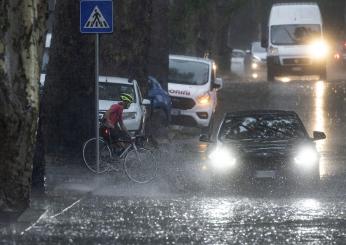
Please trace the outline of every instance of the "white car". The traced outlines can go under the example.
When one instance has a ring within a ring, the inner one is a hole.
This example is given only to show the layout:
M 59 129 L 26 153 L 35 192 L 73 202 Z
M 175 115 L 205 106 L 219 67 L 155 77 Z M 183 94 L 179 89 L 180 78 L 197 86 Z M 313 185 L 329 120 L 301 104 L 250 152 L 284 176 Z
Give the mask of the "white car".
M 231 62 L 230 71 L 240 77 L 244 77 L 245 75 L 245 62 L 246 52 L 243 50 L 238 49 L 234 49 L 232 52 L 231 57 L 230 64 Z
M 212 127 L 217 100 L 217 90 L 223 87 L 222 86 L 223 82 L 221 78 L 216 78 L 216 66 L 213 60 L 202 58 L 177 55 L 169 55 L 169 66 L 168 91 L 172 101 L 172 107 L 171 114 L 173 123 L 185 126 L 190 126 L 203 128 L 208 130 Z
M 150 101 L 146 99 L 143 99 L 137 82 L 136 80 L 129 81 L 127 78 L 114 77 L 106 76 L 99 76 L 99 115 L 101 119 L 105 112 L 109 109 L 112 104 L 120 102 L 120 93 L 127 93 L 133 96 L 134 102 L 130 105 L 128 109 L 124 109 L 123 113 L 123 117 L 124 123 L 127 129 L 132 133 L 144 134 L 145 124 L 147 116 L 147 110 L 146 106 L 150 105 Z

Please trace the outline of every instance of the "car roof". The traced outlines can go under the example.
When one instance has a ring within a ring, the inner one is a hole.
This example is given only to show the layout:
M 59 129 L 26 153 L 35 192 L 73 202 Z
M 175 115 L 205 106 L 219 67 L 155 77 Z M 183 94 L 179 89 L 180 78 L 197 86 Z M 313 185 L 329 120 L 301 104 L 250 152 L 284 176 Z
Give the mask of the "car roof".
M 238 111 L 225 113 L 225 118 L 227 118 L 237 116 L 253 116 L 270 115 L 290 115 L 298 117 L 297 113 L 293 111 L 277 110 L 247 110 L 245 111 Z
M 99 76 L 99 82 L 107 82 L 111 83 L 124 84 L 132 85 L 137 82 L 135 81 L 137 80 L 132 80 L 132 83 L 131 81 L 130 83 L 128 78 L 119 77 L 105 76 Z
M 169 55 L 169 59 L 176 59 L 189 61 L 204 62 L 202 63 L 212 64 L 214 61 L 210 59 L 206 58 L 196 57 L 192 56 L 178 55 Z

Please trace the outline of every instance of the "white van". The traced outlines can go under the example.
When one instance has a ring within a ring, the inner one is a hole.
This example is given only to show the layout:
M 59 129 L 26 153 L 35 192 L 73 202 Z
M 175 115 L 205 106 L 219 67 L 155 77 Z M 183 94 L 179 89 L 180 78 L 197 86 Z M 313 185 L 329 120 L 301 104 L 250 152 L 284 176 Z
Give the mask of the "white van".
M 316 3 L 281 3 L 272 5 L 272 7 L 269 19 L 267 37 L 262 38 L 262 46 L 267 48 L 267 73 L 269 82 L 279 76 L 304 75 L 319 75 L 321 80 L 326 80 L 326 61 L 328 50 L 327 46 L 323 38 L 323 28 L 322 19 L 319 7 Z
M 173 123 L 186 126 L 191 126 L 203 128 L 210 128 L 212 125 L 217 102 L 217 90 L 221 88 L 223 83 L 221 78 L 216 78 L 216 66 L 213 60 L 195 57 L 175 55 L 169 55 L 169 62 L 168 91 L 172 101 L 172 107 L 171 114 Z

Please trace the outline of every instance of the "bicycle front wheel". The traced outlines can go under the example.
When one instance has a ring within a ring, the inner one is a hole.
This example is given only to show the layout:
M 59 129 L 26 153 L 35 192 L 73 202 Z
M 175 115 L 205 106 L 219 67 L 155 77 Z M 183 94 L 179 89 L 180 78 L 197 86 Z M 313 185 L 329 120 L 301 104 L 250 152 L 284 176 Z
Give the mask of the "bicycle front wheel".
M 83 148 L 83 158 L 84 162 L 88 168 L 90 170 L 95 173 L 100 174 L 105 172 L 109 170 L 111 166 L 111 161 L 112 157 L 110 148 L 109 147 L 105 141 L 101 139 L 99 139 L 99 155 L 100 153 L 99 167 L 97 167 L 96 154 L 96 138 L 92 138 L 90 139 L 84 143 Z
M 128 152 L 125 158 L 124 164 L 124 168 L 127 175 L 131 180 L 137 183 L 148 183 L 156 177 L 157 171 L 157 163 L 156 159 L 154 155 L 150 150 L 143 148 L 138 148 L 137 150 L 133 149 Z

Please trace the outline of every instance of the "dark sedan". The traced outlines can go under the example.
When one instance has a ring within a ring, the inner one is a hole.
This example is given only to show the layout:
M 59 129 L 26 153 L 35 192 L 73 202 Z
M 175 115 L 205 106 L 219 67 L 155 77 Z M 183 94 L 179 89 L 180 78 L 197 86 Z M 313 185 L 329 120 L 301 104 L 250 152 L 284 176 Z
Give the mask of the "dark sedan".
M 210 150 L 208 163 L 205 167 L 217 175 L 225 175 L 240 179 L 249 178 L 255 179 L 260 178 L 283 179 L 299 181 L 301 179 L 318 181 L 320 177 L 319 170 L 319 156 L 314 141 L 326 138 L 325 133 L 314 131 L 312 139 L 308 134 L 301 120 L 295 112 L 267 110 L 269 111 L 246 111 L 227 113 L 221 123 L 217 135 L 217 139 Z M 206 136 L 202 135 L 200 140 L 210 142 Z

